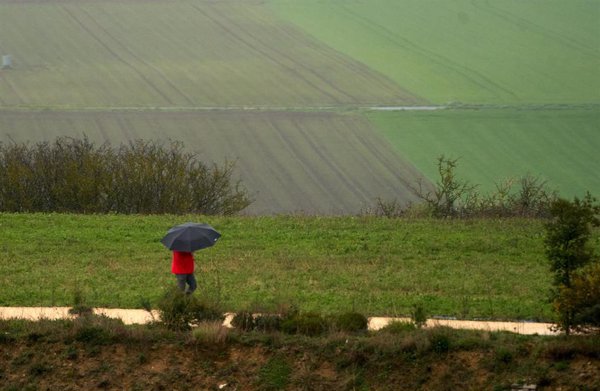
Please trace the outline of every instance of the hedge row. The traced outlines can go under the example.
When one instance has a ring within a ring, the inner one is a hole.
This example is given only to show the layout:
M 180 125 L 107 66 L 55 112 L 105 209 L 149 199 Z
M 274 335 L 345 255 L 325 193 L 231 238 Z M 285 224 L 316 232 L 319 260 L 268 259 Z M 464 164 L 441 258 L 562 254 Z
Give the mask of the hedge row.
M 245 188 L 238 182 L 232 181 L 234 164 L 226 162 L 222 165 L 203 163 L 196 154 L 185 151 L 181 142 L 165 142 L 137 140 L 115 147 L 108 144 L 97 146 L 85 137 L 81 139 L 62 137 L 52 142 L 0 144 L 0 212 L 51 212 L 149 214 L 159 213 L 234 214 L 246 208 L 251 202 Z

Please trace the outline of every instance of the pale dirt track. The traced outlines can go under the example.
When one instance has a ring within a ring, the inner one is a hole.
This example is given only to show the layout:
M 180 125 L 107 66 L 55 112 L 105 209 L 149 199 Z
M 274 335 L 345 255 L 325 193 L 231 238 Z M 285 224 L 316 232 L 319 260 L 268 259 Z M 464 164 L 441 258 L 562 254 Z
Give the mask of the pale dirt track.
M 433 319 L 429 319 L 425 327 L 445 326 L 458 329 L 469 329 L 491 331 L 507 331 L 520 334 L 557 335 L 558 333 L 551 330 L 552 323 L 518 322 L 478 321 Z M 71 318 L 73 316 L 68 313 L 70 307 L 0 307 L 0 319 L 25 319 L 30 320 Z M 158 311 L 151 312 L 139 309 L 117 309 L 95 308 L 93 313 L 113 318 L 119 318 L 126 324 L 143 324 L 159 319 Z M 410 318 L 370 317 L 369 322 L 369 330 L 377 330 L 383 327 L 393 320 L 410 322 Z M 233 314 L 227 314 L 224 325 L 229 327 Z

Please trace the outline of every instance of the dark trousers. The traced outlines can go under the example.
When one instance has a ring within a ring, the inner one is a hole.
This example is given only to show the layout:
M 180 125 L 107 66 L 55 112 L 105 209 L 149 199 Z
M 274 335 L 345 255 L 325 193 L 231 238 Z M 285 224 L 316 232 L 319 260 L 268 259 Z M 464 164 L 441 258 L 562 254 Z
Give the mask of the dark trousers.
M 194 274 L 176 274 L 177 282 L 179 289 L 184 292 L 188 294 L 192 293 L 196 290 L 197 286 L 196 280 Z M 188 285 L 187 290 L 186 289 L 186 284 Z

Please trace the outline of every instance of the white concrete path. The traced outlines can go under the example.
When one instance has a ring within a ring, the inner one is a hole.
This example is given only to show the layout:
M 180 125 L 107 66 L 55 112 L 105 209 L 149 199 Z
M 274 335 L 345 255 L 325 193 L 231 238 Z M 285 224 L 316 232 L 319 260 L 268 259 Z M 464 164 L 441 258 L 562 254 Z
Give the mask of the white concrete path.
M 494 331 L 506 331 L 523 334 L 555 335 L 559 333 L 551 330 L 551 323 L 520 322 L 471 321 L 461 320 L 430 319 L 426 322 L 426 327 L 445 326 L 460 329 L 468 329 Z M 0 319 L 25 319 L 29 320 L 73 318 L 68 312 L 71 307 L 0 307 Z M 159 313 L 155 311 L 150 312 L 140 309 L 120 309 L 94 308 L 94 314 L 103 315 L 108 317 L 121 319 L 126 324 L 143 324 L 159 319 Z M 399 321 L 410 322 L 410 318 L 374 317 L 370 317 L 368 326 L 370 330 L 379 330 L 393 320 Z M 230 328 L 233 314 L 228 313 L 223 324 Z

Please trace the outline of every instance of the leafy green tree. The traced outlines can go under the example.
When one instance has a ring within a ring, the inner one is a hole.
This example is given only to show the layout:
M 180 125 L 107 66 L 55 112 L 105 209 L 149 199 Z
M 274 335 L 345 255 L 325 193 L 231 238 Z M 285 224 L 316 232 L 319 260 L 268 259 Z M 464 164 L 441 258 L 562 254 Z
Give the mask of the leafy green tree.
M 589 242 L 592 234 L 592 227 L 600 225 L 599 215 L 600 207 L 589 193 L 582 199 L 576 198 L 572 201 L 559 198 L 550 206 L 551 219 L 546 225 L 546 234 L 545 241 L 546 253 L 551 265 L 551 269 L 554 274 L 554 288 L 551 295 L 558 317 L 558 327 L 569 334 L 577 316 L 576 309 L 565 302 L 566 298 L 565 292 L 573 287 L 572 279 L 576 271 L 590 262 L 594 257 L 594 251 Z

